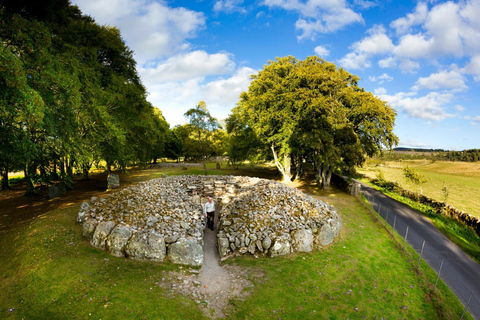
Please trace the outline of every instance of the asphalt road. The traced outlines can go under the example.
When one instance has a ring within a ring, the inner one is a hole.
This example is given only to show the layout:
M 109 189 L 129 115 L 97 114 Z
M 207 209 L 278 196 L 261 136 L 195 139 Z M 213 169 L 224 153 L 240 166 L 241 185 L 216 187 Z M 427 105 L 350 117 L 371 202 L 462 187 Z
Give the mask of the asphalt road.
M 395 228 L 400 236 L 405 237 L 408 227 L 407 242 L 420 254 L 424 240 L 425 242 L 422 257 L 431 267 L 437 274 L 441 267 L 440 277 L 450 288 L 456 295 L 465 307 L 471 297 L 468 310 L 474 318 L 480 320 L 480 265 L 463 252 L 458 246 L 453 243 L 435 228 L 429 220 L 410 207 L 395 200 L 368 186 L 362 183 L 361 190 L 380 215 L 392 226 L 395 224 Z

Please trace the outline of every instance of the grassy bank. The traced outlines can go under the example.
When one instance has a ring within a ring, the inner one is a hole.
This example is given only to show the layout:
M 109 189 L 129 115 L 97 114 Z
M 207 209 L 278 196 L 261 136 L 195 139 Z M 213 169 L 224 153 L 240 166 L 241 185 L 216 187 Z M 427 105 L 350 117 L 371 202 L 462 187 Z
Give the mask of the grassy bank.
M 245 299 L 233 299 L 227 312 L 229 318 L 238 319 L 319 318 L 324 319 L 367 318 L 444 319 L 459 318 L 463 309 L 456 297 L 441 282 L 439 290 L 433 291 L 434 272 L 425 266 L 419 270 L 415 266 L 416 260 L 405 254 L 397 242 L 359 200 L 334 190 L 327 194 L 320 193 L 311 185 L 297 185 L 301 189 L 311 191 L 314 196 L 335 206 L 343 218 L 343 228 L 339 239 L 326 249 L 306 254 L 293 254 L 285 257 L 271 258 L 245 256 L 225 261 L 228 263 L 263 271 L 264 278 L 252 277 L 255 286 L 247 289 L 251 294 Z M 0 318 L 15 319 L 118 319 L 203 319 L 202 305 L 186 297 L 175 295 L 160 286 L 165 274 L 174 271 L 179 272 L 182 267 L 168 263 L 139 262 L 111 256 L 105 252 L 93 248 L 81 238 L 81 226 L 74 222 L 80 203 L 73 203 L 65 207 L 49 211 L 25 225 L 14 227 L 0 237 Z M 132 172 L 132 182 L 158 177 L 162 174 L 180 174 L 203 173 L 203 168 L 193 169 L 166 168 Z M 253 175 L 272 176 L 274 171 L 231 171 L 235 173 Z M 210 166 L 209 174 L 222 174 L 231 170 L 212 170 Z
M 461 162 L 432 162 L 428 160 L 410 160 L 401 162 L 395 161 L 382 162 L 376 161 L 368 161 L 363 168 L 358 168 L 358 172 L 364 174 L 370 178 L 375 178 L 380 169 L 383 173 L 386 180 L 396 182 L 404 188 L 414 191 L 419 192 L 419 188 L 404 178 L 403 169 L 408 165 L 429 180 L 421 186 L 424 194 L 438 201 L 444 201 L 444 194 L 442 190 L 445 184 L 448 190 L 448 197 L 446 202 L 458 209 L 466 212 L 474 216 L 480 217 L 480 162 L 473 163 Z

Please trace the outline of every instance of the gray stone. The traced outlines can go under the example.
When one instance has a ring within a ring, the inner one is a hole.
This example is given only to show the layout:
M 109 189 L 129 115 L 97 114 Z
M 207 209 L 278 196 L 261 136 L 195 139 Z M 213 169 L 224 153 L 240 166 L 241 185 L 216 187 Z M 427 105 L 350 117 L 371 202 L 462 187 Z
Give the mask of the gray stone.
M 107 237 L 111 232 L 115 226 L 115 222 L 111 221 L 107 221 L 103 222 L 100 222 L 97 226 L 93 235 L 91 242 L 90 242 L 94 247 L 105 250 L 105 242 Z
M 295 242 L 294 247 L 295 251 L 308 252 L 312 251 L 313 247 L 313 235 L 311 230 L 309 229 L 300 229 L 293 233 L 293 238 Z
M 332 243 L 334 239 L 334 234 L 329 224 L 324 224 L 321 228 L 319 233 L 317 237 L 317 241 L 323 246 L 324 246 L 328 245 Z
M 253 254 L 252 255 L 254 254 L 256 249 L 256 245 L 255 242 L 252 241 L 248 247 L 247 249 L 249 253 Z
M 107 188 L 108 190 L 113 189 L 119 188 L 120 186 L 120 179 L 118 174 L 109 174 L 107 178 L 107 184 L 108 184 Z
M 168 257 L 171 262 L 177 264 L 189 265 L 194 266 L 198 266 L 202 265 L 203 261 L 203 248 L 195 240 L 191 240 L 183 238 L 174 243 L 170 245 L 168 251 Z
M 94 196 L 94 197 L 91 198 L 90 203 L 91 205 L 95 205 L 99 200 L 99 198 Z
M 261 241 L 259 240 L 258 240 L 255 242 L 257 247 L 260 252 L 264 252 L 264 249 Z
M 180 224 L 181 228 L 186 229 L 190 228 L 189 227 L 189 224 L 187 222 L 183 221 L 181 221 Z
M 330 219 L 327 222 L 330 226 L 332 229 L 332 230 L 334 237 L 337 237 L 339 234 L 341 227 L 341 222 L 340 220 Z
M 262 244 L 263 248 L 266 252 L 271 246 L 271 244 L 272 242 L 269 236 L 267 236 L 263 239 Z
M 134 259 L 140 260 L 144 260 L 163 261 L 166 255 L 166 248 L 164 238 L 160 235 L 156 233 L 152 230 L 145 230 L 137 233 L 132 236 L 128 242 L 125 248 L 125 253 L 127 257 Z
M 108 252 L 115 256 L 120 257 L 125 257 L 125 248 L 128 242 L 132 235 L 132 230 L 125 226 L 121 225 L 117 225 L 107 237 L 106 240 L 106 248 Z
M 48 187 L 48 191 L 49 199 L 51 199 L 59 197 L 60 193 L 59 187 L 54 185 Z
M 83 236 L 87 241 L 91 241 L 93 237 L 97 224 L 98 226 L 98 221 L 95 219 L 88 219 L 84 221 L 83 226 Z
M 276 239 L 273 245 L 270 249 L 270 256 L 272 257 L 289 254 L 291 251 L 291 245 L 289 239 L 283 236 Z
M 230 251 L 229 243 L 228 239 L 224 238 L 217 238 L 217 245 L 220 256 L 221 257 L 223 257 L 227 255 Z
M 165 240 L 165 243 L 169 244 L 173 243 L 177 241 L 179 237 L 178 235 L 173 235 L 165 237 L 164 242 Z

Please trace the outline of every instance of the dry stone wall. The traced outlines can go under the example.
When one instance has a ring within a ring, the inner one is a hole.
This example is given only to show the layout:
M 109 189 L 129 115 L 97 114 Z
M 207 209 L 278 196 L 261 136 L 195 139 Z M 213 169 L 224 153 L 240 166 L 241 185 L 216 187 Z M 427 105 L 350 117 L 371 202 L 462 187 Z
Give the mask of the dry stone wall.
M 334 208 L 295 189 L 273 181 L 257 178 L 226 176 L 167 176 L 141 183 L 121 190 L 101 199 L 94 197 L 88 202 L 82 203 L 77 219 L 83 226 L 83 236 L 93 246 L 107 251 L 115 256 L 143 260 L 163 261 L 166 257 L 174 263 L 190 265 L 201 265 L 203 261 L 203 232 L 206 225 L 202 207 L 208 196 L 212 196 L 217 204 L 222 206 L 218 227 L 217 246 L 222 258 L 235 254 L 267 254 L 271 256 L 283 255 L 295 251 L 310 251 L 317 246 L 324 246 L 330 244 L 338 234 L 341 227 L 341 221 Z

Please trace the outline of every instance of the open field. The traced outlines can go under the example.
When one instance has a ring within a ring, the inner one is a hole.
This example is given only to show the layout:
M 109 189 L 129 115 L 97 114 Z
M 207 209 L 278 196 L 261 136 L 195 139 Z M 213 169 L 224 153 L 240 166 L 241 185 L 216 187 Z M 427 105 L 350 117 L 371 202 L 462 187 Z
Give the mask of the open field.
M 359 200 L 336 190 L 326 194 L 318 191 L 315 186 L 305 183 L 291 184 L 336 207 L 342 217 L 344 226 L 337 242 L 325 249 L 306 254 L 292 254 L 284 257 L 270 258 L 247 256 L 228 260 L 224 263 L 251 270 L 253 286 L 246 289 L 249 296 L 232 300 L 226 314 L 229 319 L 290 319 L 294 318 L 311 319 L 372 319 L 376 318 L 399 319 L 459 319 L 463 309 L 460 303 L 444 284 L 440 283 L 439 290 L 433 291 L 435 273 L 423 264 L 420 270 L 415 267 L 417 261 L 404 254 L 402 248 Z M 88 193 L 76 193 L 76 201 L 67 201 L 20 224 L 11 224 L 0 237 L 0 318 L 15 319 L 83 319 L 87 318 L 98 319 L 206 319 L 207 302 L 198 302 L 163 288 L 163 281 L 178 281 L 175 275 L 188 273 L 187 268 L 169 263 L 148 263 L 113 257 L 101 250 L 94 249 L 82 239 L 80 226 L 74 222 L 81 201 L 92 196 Z M 190 174 L 200 169 L 167 168 L 136 171 L 121 176 L 125 185 L 167 174 Z M 235 173 L 274 177 L 274 171 L 231 171 Z M 231 172 L 210 169 L 209 174 Z M 103 197 L 107 193 L 96 188 L 95 193 Z
M 387 181 L 394 181 L 406 189 L 418 192 L 421 192 L 418 187 L 405 179 L 403 169 L 408 165 L 429 180 L 421 187 L 424 194 L 438 201 L 444 201 L 444 195 L 442 191 L 443 185 L 447 186 L 449 194 L 446 202 L 451 205 L 474 216 L 480 217 L 480 162 L 471 163 L 465 162 L 432 162 L 428 160 L 407 160 L 399 162 L 395 161 L 383 162 L 378 166 L 378 162 L 367 161 L 367 164 L 362 168 L 358 168 L 358 172 L 366 175 L 371 178 L 375 178 L 380 169 L 382 170 Z

